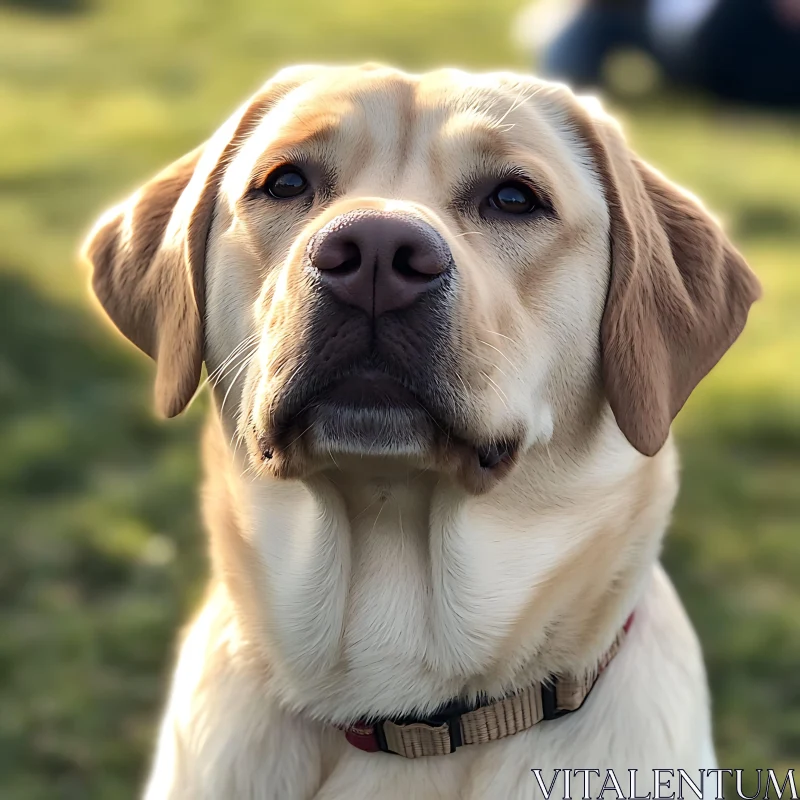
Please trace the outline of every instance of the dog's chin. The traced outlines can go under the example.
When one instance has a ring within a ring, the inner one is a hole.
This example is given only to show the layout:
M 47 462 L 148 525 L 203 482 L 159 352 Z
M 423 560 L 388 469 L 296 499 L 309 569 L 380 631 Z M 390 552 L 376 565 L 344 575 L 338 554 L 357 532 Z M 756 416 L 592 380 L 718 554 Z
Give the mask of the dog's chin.
M 463 432 L 463 428 L 442 414 L 438 416 L 412 391 L 390 379 L 370 374 L 350 378 L 303 402 L 301 411 L 295 414 L 285 411 L 274 416 L 283 423 L 272 430 L 260 430 L 253 426 L 253 458 L 262 470 L 273 477 L 301 479 L 325 470 L 345 468 L 355 456 L 373 465 L 393 469 L 406 467 L 451 475 L 473 494 L 487 491 L 509 472 L 515 461 L 520 437 L 499 437 L 481 441 Z
M 423 460 L 430 454 L 434 443 L 434 424 L 422 409 L 406 406 L 375 405 L 371 406 L 344 405 L 332 402 L 323 402 L 310 410 L 307 434 L 307 447 L 312 454 L 319 458 L 338 454 L 368 456 L 395 457 L 416 461 Z

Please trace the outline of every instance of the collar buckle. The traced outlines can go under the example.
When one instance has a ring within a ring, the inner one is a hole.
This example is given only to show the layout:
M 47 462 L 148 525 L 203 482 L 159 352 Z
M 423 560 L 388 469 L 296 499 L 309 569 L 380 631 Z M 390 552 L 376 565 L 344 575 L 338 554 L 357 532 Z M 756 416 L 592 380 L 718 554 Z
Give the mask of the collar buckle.
M 553 677 L 550 681 L 541 685 L 542 718 L 544 721 L 555 720 L 569 713 L 571 710 L 558 707 L 557 691 L 557 678 Z
M 463 745 L 461 716 L 474 709 L 473 705 L 458 699 L 438 708 L 432 715 L 425 717 L 411 716 L 390 720 L 379 721 L 374 725 L 375 739 L 380 750 L 384 752 L 412 757 L 434 751 L 438 754 L 450 754 Z
M 450 752 L 454 752 L 459 747 L 463 745 L 461 722 L 461 716 L 466 713 L 472 710 L 475 706 L 462 700 L 456 699 L 441 707 L 429 718 L 423 721 L 425 725 L 436 726 L 447 725 L 451 747 Z

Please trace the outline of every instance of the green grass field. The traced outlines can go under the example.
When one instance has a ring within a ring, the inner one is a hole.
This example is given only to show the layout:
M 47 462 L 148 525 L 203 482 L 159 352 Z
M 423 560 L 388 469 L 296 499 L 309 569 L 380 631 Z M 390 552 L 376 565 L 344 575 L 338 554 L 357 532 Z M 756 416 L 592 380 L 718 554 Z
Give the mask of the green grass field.
M 207 563 L 196 510 L 197 434 L 205 402 L 196 402 L 186 419 L 163 425 L 150 414 L 150 366 L 111 332 L 94 311 L 74 254 L 97 213 L 167 162 L 199 143 L 270 71 L 292 62 L 383 60 L 414 69 L 449 63 L 471 68 L 526 67 L 525 57 L 508 42 L 517 0 L 415 0 L 261 3 L 245 0 L 216 3 L 185 0 L 0 0 L 0 560 L 0 799 L 5 800 L 114 800 L 137 796 L 173 650 L 174 635 L 201 593 Z M 800 767 L 800 147 L 800 119 L 719 108 L 698 100 L 664 97 L 623 111 L 631 138 L 642 155 L 703 197 L 720 214 L 764 282 L 765 298 L 754 310 L 746 334 L 689 402 L 677 426 L 683 461 L 683 489 L 664 558 L 705 644 L 713 691 L 719 757 L 722 767 Z

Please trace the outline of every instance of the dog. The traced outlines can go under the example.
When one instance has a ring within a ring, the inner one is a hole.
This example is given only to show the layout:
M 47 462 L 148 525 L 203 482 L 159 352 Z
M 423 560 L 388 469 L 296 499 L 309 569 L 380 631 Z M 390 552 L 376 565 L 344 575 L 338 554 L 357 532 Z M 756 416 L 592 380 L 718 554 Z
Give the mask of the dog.
M 474 800 L 539 797 L 535 768 L 549 781 L 560 769 L 683 769 L 695 772 L 715 766 L 706 677 L 699 643 L 658 557 L 679 481 L 670 424 L 692 391 L 739 335 L 760 289 L 757 279 L 702 205 L 632 154 L 619 127 L 594 100 L 575 97 L 567 87 L 507 73 L 473 75 L 450 69 L 419 75 L 370 66 L 287 68 L 265 84 L 202 146 L 180 159 L 100 219 L 84 245 L 95 295 L 118 331 L 156 362 L 155 402 L 166 418 L 179 414 L 196 393 L 205 363 L 213 406 L 204 438 L 204 512 L 213 573 L 205 602 L 183 639 L 145 795 L 148 800 L 419 798 Z

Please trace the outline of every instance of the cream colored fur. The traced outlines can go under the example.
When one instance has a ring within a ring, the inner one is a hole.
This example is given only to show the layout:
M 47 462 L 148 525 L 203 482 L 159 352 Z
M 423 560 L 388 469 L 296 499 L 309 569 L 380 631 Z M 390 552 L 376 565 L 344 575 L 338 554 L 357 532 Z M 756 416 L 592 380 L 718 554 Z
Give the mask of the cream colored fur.
M 603 180 L 571 122 L 566 90 L 511 75 L 469 76 L 452 70 L 413 79 L 388 69 L 335 70 L 305 68 L 278 76 L 287 86 L 246 138 L 221 175 L 205 256 L 205 353 L 215 404 L 206 435 L 205 511 L 212 552 L 212 578 L 207 600 L 184 637 L 146 793 L 147 800 L 332 800 L 379 797 L 383 800 L 515 800 L 542 796 L 530 769 L 591 768 L 615 771 L 714 767 L 708 695 L 700 648 L 684 611 L 657 559 L 677 489 L 677 462 L 671 439 L 651 458 L 628 443 L 601 392 L 599 334 L 609 280 L 609 215 Z M 461 281 L 457 310 L 462 328 L 463 378 L 475 434 L 501 432 L 513 423 L 525 432 L 514 470 L 477 495 L 424 453 L 376 454 L 322 453 L 299 477 L 277 477 L 254 463 L 246 442 L 247 422 L 269 412 L 277 353 L 288 352 L 302 327 L 306 299 L 296 279 L 300 255 L 311 234 L 336 215 L 360 207 L 402 209 L 435 224 L 453 250 Z M 485 692 L 499 696 L 558 672 L 579 673 L 596 662 L 634 609 L 635 622 L 624 646 L 579 712 L 494 743 L 463 748 L 453 755 L 413 760 L 355 750 L 337 728 L 366 713 L 382 716 L 430 710 L 459 694 Z M 559 212 L 558 222 L 523 231 L 460 223 L 447 206 L 447 189 L 457 177 L 480 168 L 486 143 L 496 140 L 504 158 L 513 158 L 547 187 Z M 279 217 L 241 200 L 252 177 L 268 170 L 290 146 L 336 159 L 342 190 L 326 208 Z M 593 123 L 620 135 L 596 109 Z M 322 140 L 308 135 L 323 124 L 333 131 Z

